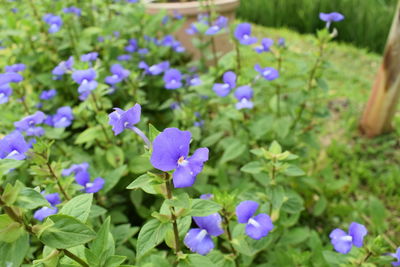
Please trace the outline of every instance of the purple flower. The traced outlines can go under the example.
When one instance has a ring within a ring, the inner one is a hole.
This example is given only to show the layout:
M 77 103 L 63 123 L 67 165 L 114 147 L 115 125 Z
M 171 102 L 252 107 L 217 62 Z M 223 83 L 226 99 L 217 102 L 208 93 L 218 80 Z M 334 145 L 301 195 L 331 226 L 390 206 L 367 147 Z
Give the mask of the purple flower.
M 37 210 L 36 210 L 33 216 L 36 220 L 42 221 L 49 216 L 56 214 L 58 211 L 59 210 L 55 207 L 46 207 L 46 206 L 41 208 Z
M 80 164 L 73 164 L 69 167 L 71 168 L 63 169 L 61 174 L 64 176 L 68 176 L 72 174 L 76 175 L 77 173 L 82 172 L 86 172 L 88 170 L 89 166 L 90 165 L 86 162 L 84 162 Z
M 126 2 L 131 3 L 136 3 L 140 0 L 126 0 Z
M 18 83 L 22 81 L 23 79 L 23 78 L 19 73 L 13 72 L 7 72 L 5 73 L 1 73 L 0 76 L 0 85 L 4 85 L 12 82 L 13 83 Z
M 192 186 L 194 184 L 196 177 L 202 170 L 204 162 L 208 160 L 208 156 L 209 152 L 208 148 L 198 148 L 191 157 L 188 157 L 191 137 L 191 133 L 188 131 L 182 131 L 176 128 L 167 128 L 157 136 L 153 142 L 153 152 L 150 160 L 152 165 L 156 168 L 165 172 L 175 170 L 173 174 L 173 181 L 175 188 L 188 187 Z
M 12 93 L 12 88 L 8 85 L 10 84 L 2 84 L 4 85 L 0 85 L 0 104 L 4 104 L 4 103 L 8 102 L 9 98 Z
M 59 31 L 63 23 L 61 17 L 56 15 L 51 14 L 47 14 L 43 16 L 43 19 L 50 27 L 48 31 L 50 33 L 55 33 Z
M 254 105 L 253 104 L 251 100 L 253 97 L 253 89 L 249 86 L 242 86 L 237 88 L 234 94 L 235 97 L 238 101 L 238 103 L 236 103 L 236 109 L 238 109 L 238 110 L 246 108 L 247 109 L 252 109 Z
M 262 77 L 263 77 L 267 80 L 271 81 L 277 79 L 279 76 L 279 72 L 275 69 L 271 67 L 261 68 L 262 67 L 258 64 L 256 64 L 254 68 L 256 71 L 260 73 Z
M 22 132 L 26 132 L 27 136 L 40 136 L 44 134 L 44 131 L 42 127 L 36 127 L 37 124 L 39 124 L 43 123 L 46 117 L 46 116 L 43 112 L 39 111 L 38 111 L 32 115 L 26 117 L 21 120 L 14 123 L 14 125 L 18 131 Z
M 398 249 L 397 247 L 396 253 L 390 253 L 389 255 L 395 258 L 397 261 L 391 263 L 393 267 L 394 266 L 400 266 L 400 246 Z
M 272 39 L 268 38 L 263 38 L 261 42 L 261 46 L 256 47 L 255 50 L 258 53 L 268 52 L 270 51 L 270 47 L 273 45 L 274 41 Z
M 208 30 L 204 33 L 207 35 L 214 35 L 220 31 L 227 26 L 228 22 L 228 18 L 224 17 L 225 16 L 221 16 L 217 18 L 214 25 L 207 29 Z
M 280 47 L 285 47 L 285 38 L 279 38 L 278 40 L 278 44 L 276 44 Z
M 76 15 L 77 16 L 81 16 L 81 9 L 74 6 L 69 7 L 65 8 L 63 10 L 64 13 L 71 13 Z
M 251 24 L 247 23 L 240 23 L 236 28 L 234 34 L 235 37 L 241 44 L 246 45 L 251 45 L 257 42 L 257 38 L 251 36 Z
M 52 74 L 56 76 L 55 80 L 56 79 L 58 79 L 68 71 L 71 71 L 73 66 L 74 60 L 72 56 L 66 61 L 63 61 L 58 64 L 52 71 Z
M 124 130 L 132 127 L 139 122 L 140 122 L 141 111 L 141 107 L 139 104 L 135 104 L 134 106 L 126 111 L 123 110 L 115 107 L 113 112 L 109 114 L 109 124 L 111 125 L 115 135 L 118 135 L 124 131 Z
M 105 40 L 103 36 L 99 36 L 97 39 L 97 41 L 101 43 L 105 41 L 103 40 Z
M 212 236 L 218 236 L 224 233 L 221 225 L 222 223 L 222 218 L 217 212 L 208 216 L 202 217 L 193 217 L 194 220 L 199 228 L 194 228 L 189 230 L 184 239 L 184 243 L 191 251 L 199 254 L 204 255 L 208 254 L 214 247 L 214 242 L 213 244 Z
M 110 70 L 113 75 L 112 76 L 108 76 L 105 78 L 105 82 L 108 84 L 113 85 L 120 82 L 129 76 L 130 72 L 130 71 L 125 69 L 119 64 L 114 64 L 111 68 Z
M 137 53 L 141 55 L 145 55 L 149 53 L 149 50 L 146 48 L 142 48 L 138 49 Z
M 214 195 L 209 193 L 207 194 L 203 194 L 200 196 L 200 200 L 201 199 L 209 200 L 213 198 L 214 196 Z
M 77 70 L 73 72 L 72 77 L 73 80 L 80 85 L 78 89 L 78 91 L 80 94 L 80 100 L 86 100 L 89 95 L 97 86 L 98 85 L 97 81 L 95 81 L 96 76 L 96 72 L 95 70 L 91 68 L 92 69 L 82 70 Z
M 85 54 L 80 57 L 82 58 L 80 58 L 82 62 L 88 62 L 97 60 L 98 56 L 98 53 L 96 52 L 91 52 L 86 54 Z
M 138 47 L 137 40 L 132 38 L 132 40 L 131 38 L 128 42 L 128 44 L 125 48 L 125 52 L 126 51 L 130 53 L 132 53 L 136 51 L 137 48 L 138 50 Z
M 21 63 L 12 65 L 9 66 L 5 66 L 5 71 L 8 72 L 20 72 L 25 70 L 26 69 L 26 65 Z
M 195 23 L 191 23 L 189 27 L 190 28 L 188 28 L 185 30 L 187 34 L 192 35 L 194 35 L 198 33 L 200 31 L 197 28 Z
M 26 158 L 25 152 L 29 151 L 30 146 L 29 145 L 25 140 L 23 136 L 20 132 L 16 131 L 4 137 L 4 138 L 0 140 L 0 159 L 9 159 L 22 160 Z
M 355 222 L 351 222 L 348 233 L 338 228 L 334 229 L 330 234 L 331 242 L 335 250 L 340 253 L 345 254 L 349 253 L 353 245 L 357 247 L 363 247 L 363 241 L 364 237 L 368 232 L 365 226 Z
M 131 59 L 132 57 L 132 56 L 128 54 L 124 54 L 117 57 L 118 62 L 119 61 L 127 61 Z
M 51 90 L 44 91 L 43 90 L 41 94 L 40 95 L 40 99 L 43 100 L 49 100 L 55 97 L 57 93 L 58 92 L 54 89 L 49 89 Z
M 59 204 L 61 203 L 60 197 L 58 193 L 53 193 L 45 195 L 46 200 L 50 203 L 50 205 L 54 207 Z
M 103 178 L 99 177 L 95 178 L 92 183 L 90 180 L 90 176 L 89 172 L 85 171 L 81 171 L 75 174 L 75 180 L 79 185 L 83 186 L 86 193 L 95 193 L 99 191 L 103 188 L 105 182 Z
M 255 216 L 254 215 L 259 206 L 258 202 L 247 200 L 249 201 L 244 201 L 239 204 L 236 208 L 236 213 L 239 223 L 245 223 L 246 227 L 245 231 L 248 236 L 256 240 L 258 240 L 268 235 L 268 234 L 274 227 L 270 218 L 267 214 L 261 213 Z
M 225 72 L 223 76 L 223 82 L 225 83 L 218 83 L 214 84 L 213 89 L 216 94 L 221 97 L 224 97 L 228 95 L 232 89 L 236 87 L 236 78 L 237 78 L 235 73 L 231 71 L 227 71 L 229 72 Z
M 175 39 L 172 35 L 166 35 L 161 42 L 162 47 L 163 46 L 170 47 L 176 52 L 181 53 L 185 51 L 185 49 L 180 42 Z
M 168 70 L 170 65 L 168 61 L 165 61 L 151 66 L 147 65 L 148 64 L 143 61 L 141 61 L 138 66 L 140 67 L 138 68 L 145 70 L 146 75 L 147 74 L 154 75 L 158 75 L 167 70 Z
M 319 15 L 319 17 L 322 21 L 329 22 L 336 22 L 340 21 L 344 19 L 344 17 L 341 13 L 335 12 L 329 13 L 325 13 L 321 12 Z
M 55 115 L 51 116 L 50 121 L 49 121 L 46 123 L 56 128 L 65 128 L 71 125 L 72 121 L 74 118 L 71 107 L 67 106 L 63 106 L 65 107 L 60 107 L 57 111 Z
M 165 88 L 169 90 L 173 90 L 182 87 L 182 76 L 180 71 L 176 69 L 170 69 L 165 72 L 163 79 L 165 83 Z

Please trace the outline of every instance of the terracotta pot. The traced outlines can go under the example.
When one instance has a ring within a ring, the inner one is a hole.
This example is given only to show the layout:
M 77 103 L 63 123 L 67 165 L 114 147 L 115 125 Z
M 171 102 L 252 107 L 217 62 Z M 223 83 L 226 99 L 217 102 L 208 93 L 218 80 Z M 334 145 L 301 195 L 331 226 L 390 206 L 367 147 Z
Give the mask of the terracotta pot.
M 192 39 L 194 36 L 187 34 L 185 30 L 189 27 L 191 23 L 197 21 L 198 15 L 205 12 L 204 8 L 207 1 L 190 1 L 192 2 L 176 3 L 150 3 L 146 4 L 146 9 L 148 14 L 156 14 L 166 9 L 168 15 L 174 15 L 174 12 L 177 12 L 185 17 L 186 20 L 182 27 L 178 31 L 174 33 L 175 36 L 182 44 L 186 48 L 188 53 L 192 54 L 194 59 L 200 59 L 200 52 L 192 43 Z M 210 5 L 214 8 L 217 13 L 226 17 L 227 17 L 231 23 L 235 17 L 235 11 L 239 4 L 239 0 L 209 0 Z M 233 49 L 233 45 L 230 40 L 229 35 L 226 31 L 225 33 L 215 35 L 213 39 L 215 47 L 218 53 L 222 55 L 232 50 Z

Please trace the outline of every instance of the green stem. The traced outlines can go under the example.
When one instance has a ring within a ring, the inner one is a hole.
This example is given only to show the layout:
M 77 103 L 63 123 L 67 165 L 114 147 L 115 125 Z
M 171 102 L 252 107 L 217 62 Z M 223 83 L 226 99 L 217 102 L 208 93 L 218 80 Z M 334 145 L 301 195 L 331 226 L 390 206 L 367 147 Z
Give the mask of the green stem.
M 175 245 L 175 252 L 177 255 L 180 251 L 179 230 L 178 232 L 177 220 L 175 212 L 175 208 L 172 206 L 170 206 L 170 208 L 172 223 L 174 235 Z M 165 182 L 167 194 L 167 198 L 170 199 L 174 198 L 173 197 L 172 192 L 172 184 L 170 179 L 170 175 L 167 173 L 166 172 Z
M 235 265 L 237 267 L 239 267 L 238 257 L 237 252 L 233 246 L 232 243 L 232 236 L 229 225 L 229 221 L 227 217 L 227 213 L 225 209 L 222 210 L 222 215 L 226 231 L 228 238 L 231 251 L 234 257 Z
M 84 261 L 84 260 L 80 258 L 76 255 L 69 251 L 65 249 L 61 249 L 60 251 L 64 252 L 65 255 L 81 265 L 81 266 L 88 267 L 90 266 Z
M 324 46 L 325 42 L 321 40 L 319 46 L 319 53 L 314 65 L 313 66 L 310 72 L 309 78 L 307 83 L 306 94 L 308 95 L 312 88 L 312 83 L 315 77 L 317 71 L 322 61 L 324 53 Z M 304 100 L 301 105 L 296 117 L 291 126 L 289 130 L 294 130 L 298 123 L 301 119 L 303 114 L 306 107 L 306 100 Z M 312 114 L 314 113 L 315 109 L 315 102 L 314 105 Z
M 241 69 L 241 60 L 240 47 L 238 42 L 236 40 L 235 42 L 236 58 L 236 71 L 238 76 L 239 76 Z

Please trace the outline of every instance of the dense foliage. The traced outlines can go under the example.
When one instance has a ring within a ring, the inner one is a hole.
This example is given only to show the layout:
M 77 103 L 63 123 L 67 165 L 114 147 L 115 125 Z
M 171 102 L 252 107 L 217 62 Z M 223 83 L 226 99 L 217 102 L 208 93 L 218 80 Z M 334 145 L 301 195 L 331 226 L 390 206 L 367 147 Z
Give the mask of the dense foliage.
M 331 118 L 324 101 L 329 87 L 323 75 L 329 64 L 325 56 L 336 33 L 335 26 L 344 18 L 339 13 L 319 14 L 325 25 L 317 33 L 316 45 L 307 57 L 298 54 L 285 39 L 256 38 L 251 24 L 229 21 L 214 12 L 203 16 L 186 31 L 203 56 L 199 61 L 191 61 L 184 48 L 171 34 L 182 25 L 184 18 L 179 14 L 147 15 L 143 6 L 134 0 L 105 3 L 101 0 L 72 4 L 49 0 L 39 1 L 6 2 L 2 11 L 1 51 L 0 102 L 2 106 L 0 150 L 0 266 L 203 266 L 328 266 L 381 265 L 400 260 L 400 253 L 394 254 L 396 247 L 384 233 L 382 205 L 379 199 L 365 200 L 351 194 L 345 197 L 354 199 L 353 207 L 344 204 L 338 193 L 344 187 L 357 188 L 358 182 L 348 183 L 328 173 L 334 169 L 315 170 L 315 162 L 319 157 L 321 124 Z M 223 57 L 213 50 L 209 42 L 218 34 L 227 34 L 236 49 Z M 348 151 L 339 145 L 329 151 L 333 160 Z M 369 204 L 372 221 L 356 212 Z M 350 163 L 339 167 L 355 173 Z
M 346 18 L 347 23 L 337 25 L 339 32 L 338 40 L 349 42 L 361 47 L 380 53 L 383 51 L 397 3 L 397 0 L 337 0 L 333 1 L 329 0 L 254 0 L 250 1 L 242 0 L 238 12 L 238 16 L 242 19 L 263 25 L 273 27 L 287 27 L 303 33 L 313 33 L 317 27 L 321 27 L 322 24 L 318 17 L 319 12 L 323 12 L 339 10 L 343 13 Z

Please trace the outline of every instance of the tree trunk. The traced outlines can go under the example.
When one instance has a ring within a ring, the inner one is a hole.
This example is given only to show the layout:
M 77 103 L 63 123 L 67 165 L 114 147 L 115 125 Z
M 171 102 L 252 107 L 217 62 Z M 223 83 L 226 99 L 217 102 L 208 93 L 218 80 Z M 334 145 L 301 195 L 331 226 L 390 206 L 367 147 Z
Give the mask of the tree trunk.
M 390 131 L 392 128 L 391 122 L 396 112 L 396 108 L 400 94 L 400 1 L 399 1 L 386 46 L 383 60 L 376 77 L 369 100 L 365 108 L 359 127 L 361 132 L 368 137 L 373 137 Z

